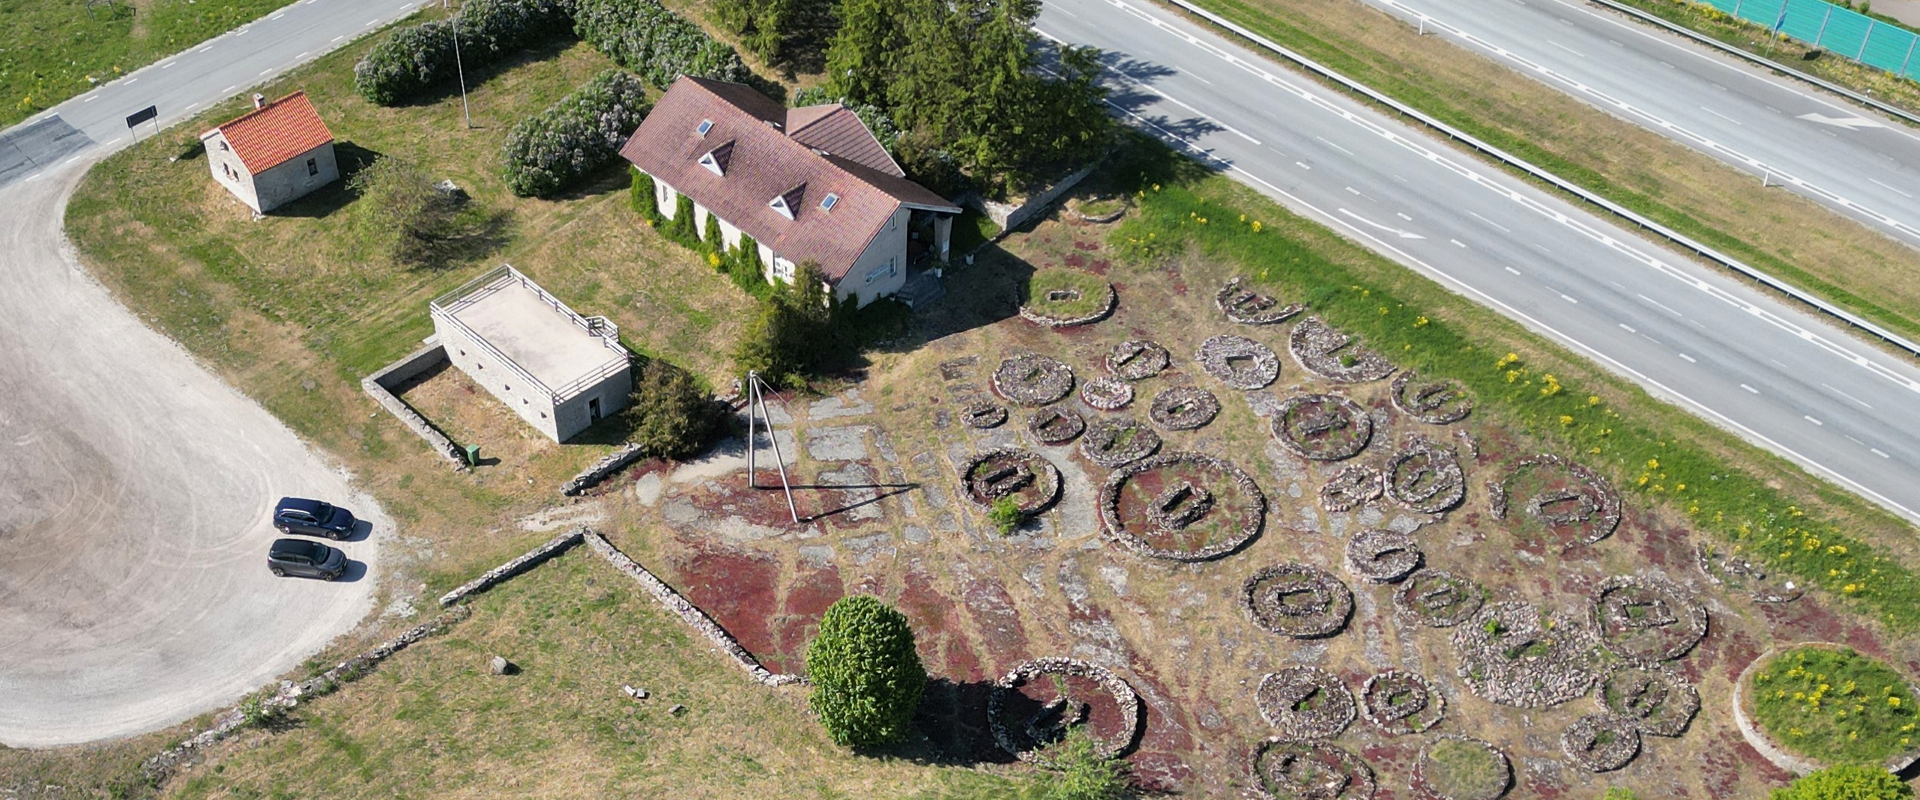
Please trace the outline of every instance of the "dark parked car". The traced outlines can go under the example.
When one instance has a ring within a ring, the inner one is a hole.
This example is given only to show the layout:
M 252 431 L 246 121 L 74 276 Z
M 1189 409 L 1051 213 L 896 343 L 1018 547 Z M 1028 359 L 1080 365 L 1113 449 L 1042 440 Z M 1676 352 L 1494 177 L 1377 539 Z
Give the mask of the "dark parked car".
M 273 517 L 274 526 L 282 532 L 344 540 L 353 533 L 355 518 L 350 511 L 321 501 L 301 498 L 285 497 L 280 499 L 276 505 Z
M 345 571 L 347 560 L 342 551 L 317 542 L 300 539 L 283 538 L 275 540 L 269 552 L 268 565 L 273 575 L 281 577 L 290 576 L 315 577 L 330 581 L 339 578 Z

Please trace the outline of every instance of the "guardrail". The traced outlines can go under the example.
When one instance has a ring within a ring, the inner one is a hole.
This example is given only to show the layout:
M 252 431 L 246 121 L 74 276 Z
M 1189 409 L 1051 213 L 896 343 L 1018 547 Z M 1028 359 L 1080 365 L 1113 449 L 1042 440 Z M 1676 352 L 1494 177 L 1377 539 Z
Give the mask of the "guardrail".
M 1505 164 L 1584 200 L 1682 247 L 1885 341 L 1919 358 L 1920 346 L 1857 315 L 1669 228 L 1655 221 L 1524 160 L 1270 40 L 1188 0 L 1164 0 L 1169 3 L 1200 17 L 1335 83 L 1417 121 Z

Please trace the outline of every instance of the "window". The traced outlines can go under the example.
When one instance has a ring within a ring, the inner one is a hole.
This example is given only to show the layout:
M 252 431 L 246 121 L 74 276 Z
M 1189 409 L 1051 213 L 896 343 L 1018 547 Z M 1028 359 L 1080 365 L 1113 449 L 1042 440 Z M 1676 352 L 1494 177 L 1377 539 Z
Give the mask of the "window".
M 820 207 L 824 210 L 831 211 L 839 201 L 840 197 L 837 193 L 829 193 L 821 202 Z
M 718 162 L 711 151 L 701 157 L 698 161 L 700 165 L 716 175 L 724 177 L 724 169 Z
M 220 149 L 223 151 L 230 152 L 231 149 L 228 143 L 223 139 L 220 143 Z
M 869 285 L 874 283 L 879 280 L 892 277 L 896 274 L 895 263 L 895 259 L 889 258 L 886 263 L 871 270 L 867 274 L 865 278 L 865 283 Z
M 773 271 L 776 278 L 782 280 L 791 281 L 794 275 L 795 265 L 787 259 L 776 257 L 773 261 Z
M 709 119 L 703 119 L 696 128 L 696 132 L 699 136 L 704 137 L 711 131 L 714 125 L 713 121 Z
M 313 159 L 309 158 L 306 163 L 309 177 L 317 176 L 320 173 L 317 165 L 317 159 Z
M 795 216 L 792 210 L 788 205 L 784 196 L 778 196 L 769 202 L 769 206 L 788 220 L 794 220 Z

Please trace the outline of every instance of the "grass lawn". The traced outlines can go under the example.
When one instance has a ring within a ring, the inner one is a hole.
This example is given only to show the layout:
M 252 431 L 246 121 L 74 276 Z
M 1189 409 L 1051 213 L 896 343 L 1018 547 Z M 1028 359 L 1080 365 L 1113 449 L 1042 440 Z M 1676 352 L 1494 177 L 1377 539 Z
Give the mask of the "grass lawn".
M 1846 648 L 1804 647 L 1780 652 L 1752 676 L 1751 699 L 1756 720 L 1775 741 L 1795 751 L 1831 764 L 1879 765 L 1894 756 L 1914 750 L 1920 713 L 1907 679 L 1882 662 Z
M 1353 0 L 1200 0 L 1210 10 L 1486 141 L 1747 263 L 1904 335 L 1920 336 L 1920 285 L 1911 280 L 1912 249 L 1791 192 L 1759 192 L 1756 178 L 1640 126 L 1615 117 L 1518 72 L 1437 37 L 1420 37 L 1415 28 Z M 1642 4 L 1673 5 L 1663 0 L 1636 0 Z
M 289 4 L 292 0 L 115 0 L 111 7 L 99 3 L 89 12 L 87 0 L 0 0 L 0 128 L 4 128 L 90 89 L 94 81 L 107 82 Z
M 1077 319 L 1091 315 L 1106 308 L 1111 290 L 1107 282 L 1096 276 L 1080 271 L 1061 269 L 1049 269 L 1035 272 L 1030 280 L 1025 293 L 1025 305 L 1037 312 L 1059 319 Z

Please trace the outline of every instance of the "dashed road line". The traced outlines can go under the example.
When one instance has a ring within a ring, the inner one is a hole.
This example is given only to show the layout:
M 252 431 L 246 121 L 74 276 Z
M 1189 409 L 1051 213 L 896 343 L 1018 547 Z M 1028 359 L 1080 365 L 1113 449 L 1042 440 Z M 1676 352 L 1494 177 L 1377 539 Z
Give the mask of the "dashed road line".
M 1624 323 L 1618 323 L 1618 327 L 1630 333 L 1637 333 L 1636 329 Z
M 1679 357 L 1691 363 L 1698 363 L 1695 358 L 1685 353 L 1678 353 Z
M 1354 156 L 1353 152 L 1322 137 L 1316 135 L 1316 139 L 1329 146 L 1337 150 L 1350 156 Z
M 1517 276 L 1522 274 L 1520 271 L 1510 266 L 1507 266 L 1503 268 L 1512 274 Z
M 1759 394 L 1758 390 L 1753 387 L 1743 383 L 1738 385 L 1742 388 L 1752 394 Z
M 1405 221 L 1413 222 L 1413 218 L 1403 213 L 1396 212 L 1396 215 Z
M 1875 179 L 1869 177 L 1868 180 L 1883 187 L 1893 191 L 1901 195 L 1910 199 L 1915 198 L 1913 195 Z
M 1457 246 L 1462 248 L 1466 248 L 1468 246 L 1456 239 L 1450 239 L 1449 241 L 1453 244 Z
M 1874 407 L 1865 402 L 1846 393 L 1828 384 L 1822 383 L 1822 386 L 1837 395 L 1860 405 L 1870 410 Z
M 1563 293 L 1558 296 L 1570 303 L 1577 304 L 1579 301 L 1574 298 Z
M 1811 417 L 1812 416 L 1803 415 L 1803 418 L 1817 426 L 1824 426 L 1824 423 L 1818 419 Z
M 1735 124 L 1737 125 L 1744 126 L 1744 124 L 1738 120 L 1709 108 L 1700 105 L 1701 110 Z
M 1890 458 L 1888 454 L 1876 448 L 1869 448 L 1871 452 L 1885 459 Z
M 1469 211 L 1470 215 L 1507 233 L 1512 233 L 1511 229 L 1494 222 L 1475 212 Z

